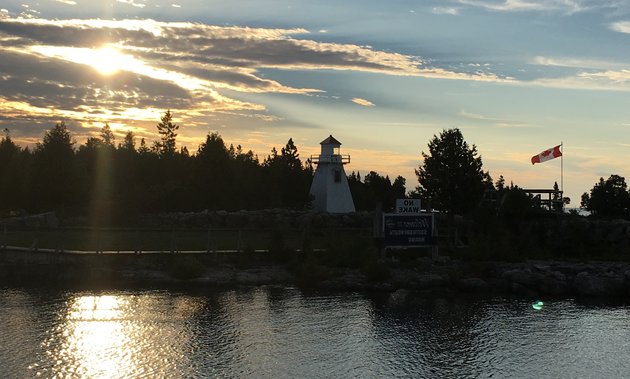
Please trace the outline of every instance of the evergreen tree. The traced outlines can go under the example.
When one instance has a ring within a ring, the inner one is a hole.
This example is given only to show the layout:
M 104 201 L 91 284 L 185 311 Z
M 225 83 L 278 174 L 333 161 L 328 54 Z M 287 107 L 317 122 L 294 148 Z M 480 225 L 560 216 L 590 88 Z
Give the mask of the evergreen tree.
M 179 125 L 173 123 L 173 116 L 170 110 L 167 110 L 161 118 L 161 121 L 157 125 L 158 132 L 160 135 L 160 142 L 155 143 L 159 155 L 162 157 L 173 157 L 177 151 L 176 148 L 176 139 L 177 135 L 176 131 L 179 129 Z
M 48 210 L 56 210 L 62 212 L 75 205 L 79 199 L 76 195 L 80 188 L 75 182 L 74 149 L 74 143 L 64 122 L 60 122 L 45 133 L 42 143 L 37 144 L 34 154 L 33 184 L 31 188 L 32 192 L 31 197 L 33 201 L 35 210 L 41 211 Z
M 118 146 L 119 150 L 122 150 L 130 152 L 135 152 L 136 149 L 135 144 L 135 137 L 132 131 L 128 131 L 125 135 L 125 136 L 122 143 Z
M 483 171 L 481 157 L 477 155 L 476 145 L 469 147 L 458 128 L 441 131 L 439 138 L 435 135 L 428 145 L 429 149 L 429 154 L 422 152 L 423 162 L 416 171 L 419 183 L 418 191 L 421 197 L 431 202 L 432 207 L 452 214 L 458 214 L 470 212 L 477 206 L 482 198 L 484 191 L 491 183 L 488 173 Z
M 102 129 L 100 134 L 103 144 L 107 146 L 114 147 L 115 145 L 115 136 L 112 131 L 108 123 L 105 123 L 105 124 Z
M 589 193 L 584 193 L 582 196 L 581 206 L 590 211 L 592 215 L 604 218 L 626 218 L 630 217 L 630 194 L 627 189 L 627 185 L 624 177 L 613 174 L 606 180 L 600 178 L 598 183 L 596 183 Z
M 5 136 L 0 141 L 0 214 L 4 211 L 13 211 L 24 206 L 24 195 L 28 169 L 28 157 L 31 155 L 26 151 L 22 150 L 19 146 L 12 141 L 9 130 L 5 129 Z
M 147 145 L 145 138 L 141 138 L 140 145 L 140 146 L 138 149 L 138 153 L 142 155 L 147 155 L 151 153 L 151 151 Z

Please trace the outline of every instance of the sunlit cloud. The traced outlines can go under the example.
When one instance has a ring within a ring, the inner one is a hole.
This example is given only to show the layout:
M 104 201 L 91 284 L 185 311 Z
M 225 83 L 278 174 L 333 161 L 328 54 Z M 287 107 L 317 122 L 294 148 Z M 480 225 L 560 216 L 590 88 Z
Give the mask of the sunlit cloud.
M 56 0 L 56 2 L 68 5 L 75 5 L 77 4 L 76 1 L 70 0 Z
M 586 90 L 624 91 L 625 92 L 630 91 L 630 70 L 608 70 L 596 72 L 582 72 L 575 75 L 557 78 L 543 78 L 532 81 L 528 84 L 546 87 L 571 89 Z
M 610 24 L 610 29 L 614 31 L 616 31 L 622 33 L 630 34 L 630 21 L 621 21 Z
M 351 99 L 351 101 L 356 104 L 366 107 L 374 107 L 375 105 L 375 104 L 368 100 L 360 98 L 355 98 Z
M 117 2 L 130 5 L 134 7 L 140 8 L 144 8 L 146 5 L 147 4 L 139 3 L 138 3 L 133 0 L 116 0 Z
M 469 119 L 475 120 L 492 121 L 503 121 L 499 119 L 487 116 L 480 114 L 469 112 L 465 111 L 467 110 L 462 109 L 458 114 L 460 116 Z
M 505 12 L 534 11 L 557 11 L 571 14 L 574 13 L 583 11 L 589 8 L 580 1 L 566 0 L 481 0 L 459 0 L 460 4 L 484 8 L 489 10 Z
M 54 109 L 54 115 L 85 121 L 109 117 L 113 121 L 145 121 L 138 111 L 128 113 L 126 109 L 156 109 L 160 107 L 185 110 L 186 120 L 197 124 L 196 119 L 217 112 L 239 113 L 243 116 L 269 121 L 277 120 L 277 116 L 268 113 L 265 105 L 237 99 L 223 93 L 227 90 L 237 93 L 279 93 L 301 95 L 321 93 L 323 89 L 294 87 L 260 75 L 260 69 L 293 70 L 326 70 L 368 72 L 388 75 L 476 81 L 503 82 L 512 80 L 486 72 L 462 73 L 428 65 L 421 58 L 393 52 L 376 50 L 369 46 L 315 41 L 297 37 L 309 36 L 309 31 L 300 28 L 288 29 L 227 27 L 185 22 L 161 22 L 153 20 L 124 20 L 80 19 L 58 20 L 7 17 L 0 20 L 0 45 L 5 58 L 0 64 L 0 79 L 14 90 L 0 94 L 5 108 L 16 102 L 30 104 L 35 115 Z M 356 98 L 354 102 L 363 106 L 375 106 L 371 101 Z M 137 5 L 141 3 L 124 0 L 124 4 Z
M 436 7 L 432 8 L 432 13 L 440 15 L 458 15 L 459 13 L 459 9 L 454 7 Z
M 594 69 L 609 68 L 620 68 L 627 67 L 627 64 L 615 62 L 599 60 L 578 58 L 562 57 L 552 57 L 536 56 L 529 62 L 535 65 L 559 67 L 580 68 L 590 68 Z

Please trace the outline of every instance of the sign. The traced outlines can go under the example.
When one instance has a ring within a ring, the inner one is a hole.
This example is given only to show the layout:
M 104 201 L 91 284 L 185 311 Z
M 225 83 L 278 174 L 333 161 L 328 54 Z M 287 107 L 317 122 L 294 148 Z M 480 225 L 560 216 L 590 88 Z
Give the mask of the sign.
M 383 221 L 384 241 L 386 247 L 418 247 L 433 246 L 434 219 L 433 214 L 425 213 L 423 214 L 383 214 Z
M 395 212 L 397 214 L 420 214 L 421 210 L 420 203 L 421 205 L 420 199 L 396 199 L 396 203 Z

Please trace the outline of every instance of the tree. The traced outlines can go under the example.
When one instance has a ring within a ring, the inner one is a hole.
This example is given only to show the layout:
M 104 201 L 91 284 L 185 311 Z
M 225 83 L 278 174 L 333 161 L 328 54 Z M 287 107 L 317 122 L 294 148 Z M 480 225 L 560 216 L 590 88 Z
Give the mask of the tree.
M 469 146 L 465 141 L 461 132 L 458 128 L 442 130 L 439 137 L 435 135 L 428 145 L 429 149 L 429 154 L 422 152 L 423 161 L 416 173 L 420 184 L 417 189 L 422 198 L 430 202 L 434 208 L 453 214 L 466 213 L 474 209 L 479 203 L 482 198 L 485 189 L 491 186 L 491 180 L 488 173 L 483 171 L 481 157 L 477 155 L 476 145 Z
M 171 111 L 167 110 L 163 116 L 162 115 L 161 120 L 157 125 L 158 132 L 160 135 L 160 142 L 156 142 L 156 147 L 158 154 L 162 157 L 172 157 L 177 152 L 176 147 L 176 139 L 177 135 L 176 131 L 179 129 L 179 125 L 173 123 L 173 117 Z
M 26 176 L 29 169 L 28 165 L 30 154 L 22 149 L 12 141 L 9 130 L 5 128 L 5 137 L 0 138 L 0 211 L 12 211 L 24 206 L 24 204 L 27 200 L 24 195 L 26 182 Z
M 114 147 L 115 137 L 108 123 L 105 123 L 100 133 L 103 144 L 107 146 Z
M 134 152 L 136 151 L 135 142 L 135 137 L 132 131 L 128 131 L 125 135 L 125 136 L 122 143 L 118 145 L 118 150 L 123 150 L 129 152 Z
M 627 190 L 627 185 L 624 177 L 613 174 L 606 180 L 600 178 L 598 183 L 596 183 L 589 193 L 584 193 L 582 196 L 581 206 L 590 211 L 592 215 L 604 218 L 626 218 L 630 216 L 630 194 Z
M 53 209 L 62 211 L 79 200 L 76 195 L 80 189 L 75 183 L 75 168 L 74 143 L 64 122 L 60 122 L 45 133 L 42 143 L 37 144 L 34 154 L 33 184 L 31 197 L 36 210 L 46 210 Z
M 276 147 L 272 148 L 271 155 L 264 161 L 265 178 L 266 182 L 264 186 L 272 205 L 276 207 L 286 207 L 296 209 L 303 209 L 310 201 L 309 189 L 312 179 L 312 168 L 308 166 L 303 167 L 299 155 L 298 150 L 291 137 L 278 155 Z

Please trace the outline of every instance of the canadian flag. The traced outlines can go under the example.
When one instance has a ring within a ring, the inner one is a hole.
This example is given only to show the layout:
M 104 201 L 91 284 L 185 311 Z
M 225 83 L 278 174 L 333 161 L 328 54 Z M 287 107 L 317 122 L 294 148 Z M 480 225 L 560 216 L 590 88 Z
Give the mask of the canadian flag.
M 562 156 L 561 145 L 558 145 L 554 147 L 546 150 L 537 155 L 533 156 L 531 159 L 532 164 L 541 163 L 558 157 Z

